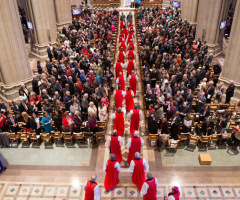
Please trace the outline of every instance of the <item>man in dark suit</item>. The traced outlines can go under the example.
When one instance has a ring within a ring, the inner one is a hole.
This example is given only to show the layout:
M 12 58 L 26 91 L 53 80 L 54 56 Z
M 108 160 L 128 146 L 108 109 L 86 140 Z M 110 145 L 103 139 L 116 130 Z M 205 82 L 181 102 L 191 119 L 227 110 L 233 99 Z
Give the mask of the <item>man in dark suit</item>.
M 204 121 L 201 129 L 201 133 L 206 136 L 207 134 L 207 136 L 212 135 L 212 134 L 214 130 L 214 122 L 211 120 L 208 120 Z
M 181 112 L 177 111 L 176 112 L 172 118 L 171 119 L 171 138 L 175 140 L 178 140 L 178 135 L 180 130 L 180 126 L 181 120 L 180 113 Z
M 190 84 L 189 82 L 188 88 L 192 90 L 193 92 L 195 90 L 196 86 L 196 79 L 193 74 L 192 74 L 190 78 Z
M 1 102 L 3 101 L 0 100 L 0 111 L 4 113 L 8 112 L 7 111 L 7 108 L 5 104 Z
M 46 66 L 48 73 L 48 74 L 52 75 L 52 64 L 50 63 L 50 59 L 47 59 L 46 62 Z
M 188 108 L 191 108 L 193 100 L 193 96 L 192 91 L 191 89 L 188 89 L 188 93 L 187 93 L 185 101 L 186 101 L 188 106 L 190 107 Z
M 59 82 L 59 80 L 56 80 L 56 83 L 53 88 L 53 92 L 55 93 L 57 91 L 61 97 L 62 99 L 63 97 L 63 89 Z
M 28 89 L 26 88 L 25 84 L 22 84 L 19 90 L 19 96 L 21 91 L 27 96 L 28 100 L 29 100 L 30 93 Z
M 231 80 L 228 87 L 227 86 L 226 93 L 226 98 L 225 103 L 229 103 L 231 99 L 232 96 L 233 98 L 235 87 L 235 85 L 234 85 L 232 80 Z
M 52 62 L 53 55 L 52 50 L 52 46 L 50 42 L 49 45 L 47 49 L 48 58 L 50 59 L 50 62 Z
M 12 132 L 17 133 L 18 132 L 20 128 L 19 129 L 18 123 L 15 117 L 13 117 L 13 116 L 10 112 L 8 115 L 9 118 L 7 119 L 7 123 L 11 131 Z
M 206 102 L 205 92 L 200 92 L 197 97 L 196 101 L 197 101 L 198 108 L 198 112 L 200 112 L 203 108 Z
M 20 99 L 19 109 L 21 113 L 24 112 L 28 113 L 29 111 L 28 105 L 25 103 L 23 99 Z
M 206 99 L 206 103 L 211 103 L 211 100 L 214 94 L 215 89 L 213 85 L 213 81 L 209 81 L 209 84 L 205 94 Z
M 32 86 L 33 92 L 35 92 L 38 96 L 39 94 L 39 87 L 38 83 L 39 81 L 36 75 L 34 75 L 33 78 L 32 82 Z

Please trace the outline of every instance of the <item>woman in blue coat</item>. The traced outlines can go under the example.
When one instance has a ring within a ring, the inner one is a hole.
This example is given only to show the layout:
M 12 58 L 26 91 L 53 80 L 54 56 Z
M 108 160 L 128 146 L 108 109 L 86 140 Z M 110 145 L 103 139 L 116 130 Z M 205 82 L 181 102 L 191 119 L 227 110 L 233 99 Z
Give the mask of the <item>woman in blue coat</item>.
M 48 112 L 44 111 L 43 113 L 42 122 L 43 127 L 44 125 L 45 131 L 46 133 L 50 133 L 53 129 L 52 128 L 52 120 L 50 116 L 49 117 Z

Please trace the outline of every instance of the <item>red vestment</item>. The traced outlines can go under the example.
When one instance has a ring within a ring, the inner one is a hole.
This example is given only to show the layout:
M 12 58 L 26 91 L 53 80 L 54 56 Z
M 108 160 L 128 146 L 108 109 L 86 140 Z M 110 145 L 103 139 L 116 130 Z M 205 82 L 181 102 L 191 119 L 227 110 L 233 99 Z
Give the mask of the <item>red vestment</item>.
M 128 51 L 130 48 L 131 46 L 133 51 L 134 49 L 134 42 L 129 42 L 128 47 Z
M 132 56 L 132 60 L 136 59 L 135 58 L 134 55 L 134 51 L 132 50 L 128 50 L 128 60 L 130 60 L 130 56 Z
M 134 101 L 132 96 L 131 91 L 126 91 L 126 95 L 125 100 L 126 98 L 126 107 L 127 111 L 129 111 L 133 109 L 134 107 Z
M 123 70 L 121 64 L 121 62 L 118 62 L 117 61 L 115 70 L 116 76 L 117 79 L 119 77 L 119 73 L 120 71 L 123 75 Z
M 133 60 L 128 60 L 128 65 L 127 72 L 128 70 L 128 75 L 131 75 L 132 74 L 132 70 L 134 70 L 134 64 Z
M 140 192 L 142 187 L 142 186 L 145 180 L 145 171 L 143 163 L 143 159 L 142 158 L 138 160 L 133 160 L 135 164 L 134 170 L 132 176 L 132 181 L 135 185 L 136 184 L 137 187 Z
M 131 161 L 135 159 L 135 153 L 138 152 L 140 153 L 141 151 L 141 138 L 139 137 L 132 137 L 131 140 L 131 147 L 130 145 L 127 161 L 127 162 L 130 166 Z
M 122 90 L 116 90 L 115 95 L 115 105 L 116 109 L 120 107 L 122 108 L 123 97 L 122 94 Z
M 89 180 L 88 179 L 87 184 L 85 190 L 85 196 L 84 200 L 94 200 L 94 190 L 97 185 L 96 183 Z
M 119 35 L 119 42 L 122 42 L 123 37 L 120 37 Z
M 176 194 L 173 194 L 169 193 L 168 196 L 172 196 L 176 199 L 174 200 L 179 200 L 180 194 L 179 190 Z
M 125 83 L 124 76 L 119 76 L 118 78 L 119 82 L 118 85 L 121 85 L 121 90 L 125 90 Z
M 107 165 L 106 174 L 104 182 L 104 186 L 106 191 L 108 191 L 114 189 L 119 181 L 118 176 L 118 172 L 116 168 L 114 168 L 114 167 L 116 163 L 116 161 L 114 161 L 108 160 L 107 163 L 108 163 Z
M 128 32 L 127 28 L 124 28 L 123 31 L 124 37 L 126 40 L 128 33 Z
M 157 200 L 157 193 L 155 179 L 154 177 L 153 180 L 149 181 L 148 180 L 144 183 L 147 183 L 149 187 L 147 191 L 147 194 L 143 196 L 143 200 Z
M 111 154 L 115 154 L 116 157 L 116 161 L 120 163 L 122 162 L 122 158 L 121 147 L 118 140 L 118 137 L 121 137 L 119 136 L 111 136 L 111 140 L 110 144 Z
M 126 51 L 126 47 L 125 42 L 121 42 L 121 44 L 119 48 L 120 51 L 121 48 L 122 46 L 124 53 Z
M 130 133 L 132 136 L 132 137 L 134 136 L 134 132 L 139 130 L 139 121 L 140 119 L 139 114 L 139 110 L 137 110 L 133 109 L 133 111 L 132 109 L 133 113 L 131 117 L 130 128 Z
M 124 63 L 124 56 L 123 51 L 119 51 L 119 56 L 118 57 L 120 61 L 120 62 Z
M 123 21 L 120 21 L 120 29 L 123 29 L 124 23 Z
M 127 43 L 131 42 L 130 41 L 133 37 L 133 33 L 132 33 L 128 35 L 128 38 Z
M 137 84 L 136 75 L 131 75 L 131 78 L 129 83 L 130 87 L 130 88 L 134 93 L 134 97 L 136 94 L 136 90 Z
M 119 113 L 116 112 L 115 114 L 116 118 L 114 120 L 114 129 L 118 130 L 117 131 L 117 135 L 122 137 L 124 133 L 124 114 L 123 112 Z

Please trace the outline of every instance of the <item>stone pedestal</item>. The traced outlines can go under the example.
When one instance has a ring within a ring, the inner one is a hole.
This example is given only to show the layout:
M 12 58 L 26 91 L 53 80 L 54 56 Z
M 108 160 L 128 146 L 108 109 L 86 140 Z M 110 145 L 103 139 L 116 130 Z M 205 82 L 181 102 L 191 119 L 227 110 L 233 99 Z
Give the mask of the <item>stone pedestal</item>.
M 31 82 L 33 74 L 29 63 L 27 51 L 25 44 L 23 33 L 18 12 L 18 6 L 16 0 L 1 0 L 0 13 L 1 13 L 0 18 L 0 39 L 1 37 L 0 48 L 1 52 L 0 57 L 0 97 L 6 101 L 12 99 L 19 97 L 18 91 L 22 83 L 25 83 L 28 87 L 31 87 Z
M 58 30 L 62 29 L 63 26 L 67 26 L 71 23 L 72 19 L 71 6 L 71 0 L 55 0 L 56 16 L 57 26 Z
M 235 11 L 231 32 L 228 45 L 226 52 L 224 63 L 220 79 L 220 81 L 224 82 L 227 86 L 230 80 L 233 80 L 236 87 L 235 90 L 235 95 L 233 96 L 240 98 L 240 73 L 239 69 L 240 59 L 240 42 L 239 38 L 240 34 L 240 23 L 239 19 L 240 15 L 240 1 L 237 1 Z

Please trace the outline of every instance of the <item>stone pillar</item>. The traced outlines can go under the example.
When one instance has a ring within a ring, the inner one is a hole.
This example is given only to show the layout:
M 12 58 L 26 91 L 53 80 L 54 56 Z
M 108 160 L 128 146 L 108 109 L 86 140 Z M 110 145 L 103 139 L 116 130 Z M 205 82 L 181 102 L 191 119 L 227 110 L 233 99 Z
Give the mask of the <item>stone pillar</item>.
M 207 41 L 208 45 L 209 45 L 209 49 L 213 50 L 215 54 L 218 54 L 222 52 L 223 46 L 223 39 L 224 29 L 220 29 L 220 25 L 222 21 L 226 21 L 227 17 L 227 14 L 231 0 L 199 0 L 198 12 L 197 17 L 197 26 L 195 39 L 197 40 L 199 38 L 203 41 Z
M 199 0 L 182 0 L 181 3 L 181 16 L 184 21 L 185 19 L 192 25 L 196 25 L 197 20 L 198 8 Z
M 79 7 L 81 5 L 85 5 L 85 1 L 83 0 L 71 0 L 71 6 L 74 5 L 77 7 Z M 84 4 L 82 4 L 83 1 Z
M 239 92 L 240 86 L 240 74 L 239 70 L 240 56 L 239 58 L 240 52 L 240 42 L 239 38 L 240 34 L 240 19 L 239 21 L 240 15 L 240 1 L 237 1 L 234 16 L 230 37 L 228 45 L 226 52 L 223 68 L 221 75 L 220 80 L 227 84 L 228 84 L 230 80 L 233 80 L 236 86 L 235 92 L 235 96 L 239 98 L 240 98 L 240 90 Z
M 28 20 L 32 22 L 33 26 L 33 31 L 31 31 L 31 48 L 30 50 L 32 54 L 40 58 L 46 58 L 47 56 L 47 49 L 49 41 L 53 44 L 55 44 L 57 36 L 56 18 L 55 11 L 55 0 L 27 0 L 25 1 L 26 7 L 26 9 Z
M 19 15 L 17 1 L 15 0 L 1 0 L 0 13 L 1 13 L 0 18 L 0 39 L 1 37 L 0 48 L 1 52 L 0 57 L 0 97 L 4 99 L 5 101 L 19 97 L 18 92 L 21 84 L 23 83 L 27 84 L 27 88 L 31 88 L 31 82 L 33 74 L 29 63 L 28 56 L 21 25 Z
M 71 0 L 55 0 L 56 13 L 57 27 L 58 29 L 62 29 L 63 26 L 67 26 L 71 23 L 72 19 L 71 6 Z

